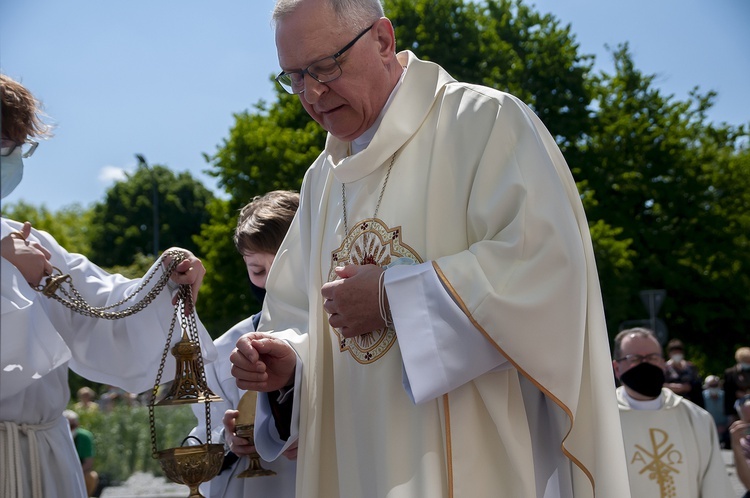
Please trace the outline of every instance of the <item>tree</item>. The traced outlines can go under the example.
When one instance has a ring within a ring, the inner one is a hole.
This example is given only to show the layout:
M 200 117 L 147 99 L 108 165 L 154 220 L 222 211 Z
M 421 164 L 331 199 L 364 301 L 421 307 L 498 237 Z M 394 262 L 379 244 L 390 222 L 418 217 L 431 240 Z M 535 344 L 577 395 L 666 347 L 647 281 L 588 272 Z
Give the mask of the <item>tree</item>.
M 21 200 L 13 204 L 2 206 L 3 216 L 21 222 L 29 221 L 35 229 L 46 231 L 61 245 L 70 252 L 85 254 L 89 253 L 89 229 L 91 225 L 92 209 L 86 209 L 76 203 L 66 206 L 55 212 L 51 211 L 43 205 L 37 207 Z
M 484 2 L 466 2 L 460 0 L 386 0 L 385 9 L 394 24 L 398 48 L 413 50 L 420 58 L 436 61 L 458 80 L 481 84 L 509 92 L 527 103 L 540 117 L 548 128 L 556 135 L 558 143 L 566 154 L 587 130 L 589 113 L 587 107 L 591 100 L 591 92 L 587 80 L 592 64 L 593 56 L 579 54 L 579 47 L 569 26 L 563 27 L 551 14 L 543 15 L 518 0 L 491 0 Z
M 219 179 L 218 183 L 229 195 L 229 200 L 212 202 L 209 207 L 210 222 L 203 227 L 198 244 L 208 270 L 198 305 L 199 313 L 212 335 L 220 335 L 232 325 L 259 309 L 260 305 L 251 295 L 245 267 L 234 246 L 232 239 L 240 209 L 256 196 L 274 190 L 290 190 L 299 191 L 305 171 L 323 149 L 326 133 L 303 109 L 297 97 L 286 93 L 272 80 L 277 92 L 277 101 L 271 106 L 261 101 L 254 106 L 255 111 L 235 114 L 235 122 L 228 137 L 215 155 L 207 158 L 213 168 L 208 172 Z
M 156 165 L 149 169 L 141 166 L 125 180 L 118 182 L 107 191 L 105 201 L 95 206 L 92 220 L 91 259 L 103 266 L 130 265 L 138 253 L 154 255 L 153 238 L 153 217 L 152 182 L 157 181 L 160 243 L 157 253 L 172 246 L 182 247 L 197 254 L 199 248 L 193 238 L 200 233 L 201 225 L 210 221 L 206 207 L 207 203 L 213 198 L 213 194 L 187 172 L 176 174 L 164 166 Z
M 713 358 L 732 357 L 726 353 L 740 341 L 748 322 L 747 250 L 748 204 L 748 179 L 738 177 L 747 173 L 747 150 L 741 147 L 747 135 L 743 127 L 710 124 L 705 117 L 715 95 L 712 91 L 702 95 L 695 89 L 687 101 L 678 101 L 653 87 L 653 78 L 635 69 L 626 44 L 613 52 L 615 75 L 602 74 L 597 87 L 597 111 L 591 132 L 583 149 L 582 175 L 586 180 L 587 196 L 596 199 L 589 207 L 589 216 L 602 220 L 619 229 L 637 255 L 633 260 L 633 271 L 602 282 L 606 295 L 615 296 L 614 289 L 628 289 L 629 299 L 607 308 L 610 330 L 624 319 L 641 318 L 646 314 L 637 291 L 655 288 L 667 289 L 668 297 L 662 309 L 672 335 L 680 337 L 685 343 L 705 346 L 702 353 Z M 721 329 L 725 340 L 711 342 L 708 334 Z
M 277 93 L 277 101 L 269 106 L 262 100 L 254 106 L 255 112 L 244 111 L 235 115 L 235 122 L 229 137 L 213 157 L 207 158 L 214 168 L 208 172 L 219 179 L 218 185 L 230 195 L 232 209 L 239 209 L 255 196 L 274 190 L 299 190 L 305 171 L 323 149 L 326 133 L 304 110 L 295 95 L 289 95 L 271 79 Z
M 204 279 L 197 304 L 197 309 L 202 321 L 213 337 L 218 337 L 236 323 L 258 311 L 261 304 L 255 300 L 250 290 L 249 281 L 244 263 L 233 242 L 233 238 L 239 210 L 231 208 L 229 200 L 215 199 L 208 205 L 212 223 L 204 225 L 198 243 L 207 272 Z

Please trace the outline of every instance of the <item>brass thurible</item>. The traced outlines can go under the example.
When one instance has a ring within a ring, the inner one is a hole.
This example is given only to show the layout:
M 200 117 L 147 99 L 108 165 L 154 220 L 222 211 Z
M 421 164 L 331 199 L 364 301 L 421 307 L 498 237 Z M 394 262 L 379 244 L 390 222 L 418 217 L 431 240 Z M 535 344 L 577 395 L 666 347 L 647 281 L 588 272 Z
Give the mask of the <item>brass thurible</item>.
M 181 285 L 178 293 L 178 297 L 156 380 L 148 405 L 152 444 L 152 456 L 158 460 L 167 478 L 176 483 L 187 485 L 190 489 L 189 498 L 204 498 L 199 489 L 199 485 L 210 480 L 219 474 L 224 456 L 224 445 L 211 443 L 211 419 L 210 402 L 222 401 L 207 385 L 194 308 L 192 304 L 191 290 L 189 285 Z M 205 403 L 206 439 L 205 444 L 194 436 L 187 436 L 179 447 L 161 450 L 157 449 L 154 408 L 194 403 Z M 167 354 L 172 340 L 172 336 L 178 317 L 182 331 L 181 340 L 171 348 L 171 354 L 175 357 L 176 369 L 175 376 L 167 393 L 160 401 L 156 401 Z M 185 446 L 186 441 L 193 439 L 199 444 Z

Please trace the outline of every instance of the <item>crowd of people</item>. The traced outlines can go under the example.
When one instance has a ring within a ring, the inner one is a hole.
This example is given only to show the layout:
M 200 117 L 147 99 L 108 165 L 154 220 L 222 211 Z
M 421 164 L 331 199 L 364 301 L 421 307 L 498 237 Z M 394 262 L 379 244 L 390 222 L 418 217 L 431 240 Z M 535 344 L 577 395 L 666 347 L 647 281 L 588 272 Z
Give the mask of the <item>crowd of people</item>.
M 379 0 L 277 0 L 272 16 L 281 71 L 276 79 L 329 134 L 323 151 L 306 173 L 300 193 L 277 191 L 252 200 L 240 213 L 233 239 L 263 308 L 213 341 L 198 320 L 208 386 L 224 400 L 209 407 L 223 427 L 212 427 L 212 437 L 226 445 L 222 471 L 201 489 L 209 496 L 229 498 L 263 493 L 274 496 L 390 498 L 434 497 L 627 498 L 632 496 L 698 498 L 734 496 L 720 453 L 722 444 L 733 449 L 739 479 L 750 490 L 750 347 L 737 349 L 736 364 L 719 376 L 701 376 L 678 339 L 663 347 L 650 329 L 621 330 L 610 347 L 588 223 L 571 172 L 554 138 L 531 109 L 514 96 L 488 87 L 455 81 L 442 67 L 408 50 L 397 52 L 394 29 Z M 69 401 L 68 369 L 109 387 L 96 404 L 92 390 L 80 389 L 75 411 L 110 410 L 112 402 L 136 402 L 130 394 L 151 388 L 175 304 L 188 285 L 195 303 L 205 271 L 199 258 L 183 249 L 164 292 L 138 313 L 115 321 L 86 317 L 33 289 L 58 271 L 69 275 L 86 303 L 104 308 L 144 289 L 140 282 L 107 273 L 81 255 L 69 253 L 47 234 L 24 222 L 2 219 L 2 339 L 0 373 L 0 479 L 4 497 L 87 497 L 93 452 L 71 413 L 62 413 Z M 15 80 L 2 75 L 2 194 L 4 198 L 22 179 L 24 162 L 47 133 L 36 98 Z M 243 398 L 257 391 L 252 442 L 236 432 Z M 276 476 L 236 479 L 256 451 Z M 209 435 L 197 408 L 198 424 L 191 434 L 202 441 Z M 170 257 L 158 261 L 147 275 L 166 273 Z

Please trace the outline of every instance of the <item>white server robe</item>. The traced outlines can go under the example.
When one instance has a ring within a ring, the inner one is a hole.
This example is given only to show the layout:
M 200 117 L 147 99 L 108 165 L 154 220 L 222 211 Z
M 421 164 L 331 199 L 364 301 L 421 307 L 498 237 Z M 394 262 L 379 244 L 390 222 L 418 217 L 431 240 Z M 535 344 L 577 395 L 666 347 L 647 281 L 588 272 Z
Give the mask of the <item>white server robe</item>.
M 208 498 L 272 497 L 277 498 L 295 498 L 295 484 L 296 462 L 283 456 L 272 462 L 261 460 L 263 468 L 274 471 L 277 475 L 246 478 L 236 478 L 241 473 L 247 469 L 250 463 L 248 458 L 241 458 L 230 467 L 200 487 L 201 492 Z M 235 346 L 237 341 L 243 334 L 254 331 L 253 316 L 236 324 L 214 342 L 217 353 L 217 360 L 206 366 L 206 382 L 213 393 L 221 397 L 223 401 L 210 403 L 212 443 L 224 442 L 224 429 L 222 421 L 225 411 L 238 408 L 240 399 L 245 392 L 237 387 L 236 380 L 231 374 L 232 365 L 228 358 Z M 206 414 L 204 405 L 200 404 L 191 407 L 199 422 L 190 434 L 205 443 L 207 439 Z
M 3 497 L 73 498 L 86 496 L 80 464 L 71 436 L 69 425 L 61 414 L 69 401 L 68 367 L 89 380 L 120 387 L 130 392 L 142 392 L 153 388 L 173 314 L 170 293 L 165 290 L 144 310 L 128 318 L 117 320 L 96 319 L 75 313 L 60 303 L 32 289 L 15 266 L 0 257 L 2 286 L 0 337 L 0 487 Z M 141 281 L 108 274 L 81 255 L 68 252 L 45 232 L 32 229 L 29 241 L 38 242 L 52 253 L 51 264 L 72 277 L 72 283 L 90 305 L 100 307 L 115 303 L 135 290 Z M 215 353 L 210 337 L 202 324 L 197 322 L 206 362 L 214 359 Z M 22 228 L 22 223 L 2 218 L 2 238 Z M 169 353 L 162 382 L 170 381 L 175 371 L 174 357 Z M 180 341 L 181 331 L 177 323 L 172 342 Z M 34 474 L 39 476 L 41 489 L 31 481 Z

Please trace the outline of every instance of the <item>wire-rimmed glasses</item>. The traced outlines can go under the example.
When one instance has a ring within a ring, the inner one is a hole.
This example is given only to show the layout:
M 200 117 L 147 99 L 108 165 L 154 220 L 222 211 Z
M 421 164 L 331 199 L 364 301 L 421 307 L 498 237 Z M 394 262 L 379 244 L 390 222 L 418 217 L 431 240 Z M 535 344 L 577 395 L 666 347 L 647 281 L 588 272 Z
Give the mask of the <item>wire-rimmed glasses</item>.
M 630 354 L 615 360 L 616 362 L 620 362 L 627 361 L 631 365 L 635 366 L 645 361 L 652 364 L 659 364 L 663 359 L 661 353 L 652 353 L 646 355 Z
M 340 50 L 331 56 L 321 59 L 310 64 L 305 69 L 292 71 L 282 71 L 275 79 L 289 94 L 299 94 L 304 92 L 305 87 L 304 80 L 306 74 L 321 83 L 328 83 L 340 77 L 342 73 L 341 67 L 337 59 L 353 46 L 358 40 L 374 26 L 374 23 L 361 32 L 351 41 Z

